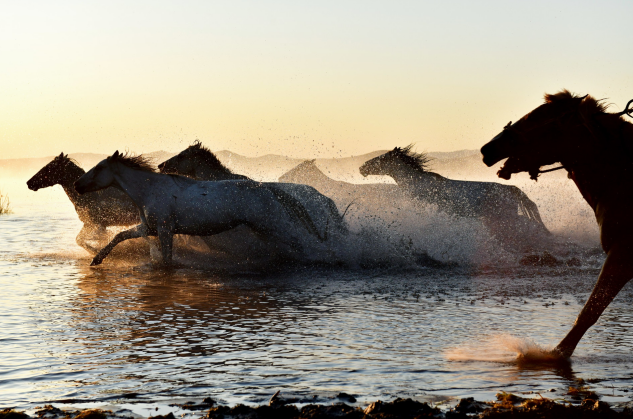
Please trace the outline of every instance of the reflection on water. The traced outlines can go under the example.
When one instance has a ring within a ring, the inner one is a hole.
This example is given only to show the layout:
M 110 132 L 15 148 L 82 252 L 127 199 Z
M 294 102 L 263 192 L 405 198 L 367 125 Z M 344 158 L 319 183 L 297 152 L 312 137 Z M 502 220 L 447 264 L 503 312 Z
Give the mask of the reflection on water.
M 629 285 L 582 342 L 572 365 L 543 366 L 517 363 L 511 343 L 524 345 L 528 338 L 545 347 L 553 345 L 566 333 L 595 282 L 596 268 L 514 268 L 503 271 L 481 268 L 457 268 L 450 270 L 306 271 L 270 276 L 227 276 L 187 268 L 164 272 L 147 264 L 109 264 L 96 269 L 88 268 L 89 256 L 73 243 L 80 226 L 71 212 L 45 214 L 32 207 L 27 214 L 19 213 L 0 219 L 0 285 L 3 294 L 0 316 L 0 406 L 27 406 L 58 399 L 104 399 L 135 394 L 138 400 L 165 400 L 178 396 L 212 396 L 229 403 L 267 400 L 277 389 L 307 396 L 345 393 L 361 395 L 360 400 L 385 399 L 398 395 L 421 397 L 432 395 L 489 398 L 497 391 L 542 391 L 565 388 L 578 378 L 595 379 L 594 389 L 616 395 L 615 390 L 631 386 L 633 372 L 633 317 L 630 309 L 633 298 L 633 287 Z

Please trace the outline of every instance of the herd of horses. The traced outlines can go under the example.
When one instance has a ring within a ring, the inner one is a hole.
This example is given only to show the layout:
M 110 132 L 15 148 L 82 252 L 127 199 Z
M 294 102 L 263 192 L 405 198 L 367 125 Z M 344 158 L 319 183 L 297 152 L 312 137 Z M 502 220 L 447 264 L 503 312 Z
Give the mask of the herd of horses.
M 91 265 L 100 265 L 118 243 L 133 238 L 158 236 L 163 264 L 171 264 L 174 234 L 202 236 L 209 247 L 213 245 L 212 236 L 228 231 L 241 231 L 238 241 L 262 243 L 277 255 L 304 260 L 329 254 L 332 244 L 348 233 L 344 208 L 339 209 L 332 199 L 311 186 L 301 183 L 290 183 L 298 170 L 280 177 L 281 182 L 259 182 L 233 172 L 224 166 L 210 150 L 198 142 L 154 168 L 146 158 L 116 152 L 85 173 L 78 164 L 62 152 L 27 182 L 29 189 L 34 190 L 61 184 L 84 225 L 76 241 L 94 255 Z M 508 180 L 513 173 L 526 172 L 536 181 L 543 166 L 560 163 L 594 211 L 601 230 L 601 242 L 607 257 L 595 287 L 572 329 L 552 352 L 552 358 L 569 358 L 583 335 L 595 322 L 621 289 L 633 276 L 633 125 L 622 117 L 633 112 L 628 105 L 621 113 L 608 113 L 603 103 L 589 96 L 578 97 L 565 90 L 545 97 L 545 103 L 504 129 L 481 149 L 484 164 L 491 166 L 507 158 L 497 176 Z M 408 147 L 398 147 L 366 162 L 359 168 L 360 174 L 390 176 L 409 197 L 453 216 L 480 219 L 495 237 L 508 232 L 520 236 L 528 233 L 549 234 L 534 203 L 517 187 L 498 183 L 452 180 L 430 171 L 428 155 L 414 152 Z M 108 226 L 135 226 L 119 233 L 101 250 L 89 245 L 87 237 L 104 232 Z M 300 164 L 301 170 L 315 168 L 313 160 Z

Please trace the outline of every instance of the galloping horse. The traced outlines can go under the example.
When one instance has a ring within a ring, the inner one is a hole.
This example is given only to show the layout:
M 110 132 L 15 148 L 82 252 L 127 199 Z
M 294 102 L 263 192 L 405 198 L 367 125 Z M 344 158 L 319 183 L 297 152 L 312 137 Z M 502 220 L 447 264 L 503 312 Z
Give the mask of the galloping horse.
M 630 100 L 624 111 L 619 113 L 607 113 L 603 103 L 588 95 L 580 97 L 564 90 L 556 94 L 546 94 L 544 103 L 513 124 L 509 123 L 502 132 L 481 148 L 484 163 L 489 166 L 507 158 L 505 164 L 497 173 L 502 179 L 509 179 L 512 174 L 527 171 L 535 181 L 540 174 L 551 170 L 540 171 L 541 167 L 559 162 L 576 184 L 582 195 L 594 211 L 600 228 L 601 244 L 607 256 L 595 287 L 568 334 L 556 347 L 553 355 L 566 358 L 570 357 L 586 331 L 593 325 L 622 288 L 633 276 L 633 161 L 633 125 L 621 117 L 627 113 L 630 117 L 633 110 L 629 110 Z
M 77 244 L 94 254 L 99 250 L 89 245 L 86 240 L 93 232 L 104 233 L 107 226 L 124 226 L 135 225 L 140 221 L 139 212 L 131 199 L 123 192 L 114 188 L 109 188 L 101 191 L 80 195 L 76 192 L 73 185 L 75 181 L 86 173 L 73 159 L 62 153 L 33 175 L 27 182 L 28 189 L 35 191 L 56 185 L 61 185 L 74 206 L 79 218 L 84 224 L 76 239 Z
M 279 199 L 291 202 L 298 201 L 306 210 L 318 229 L 326 234 L 330 231 L 343 234 L 347 232 L 347 227 L 333 200 L 308 185 L 291 183 L 274 183 L 264 182 L 260 184 L 277 195 Z M 161 173 L 183 175 L 198 180 L 207 181 L 230 180 L 250 180 L 248 177 L 234 173 L 222 164 L 215 155 L 198 141 L 175 156 L 158 165 Z
M 424 153 L 413 153 L 410 145 L 404 148 L 396 147 L 391 151 L 365 162 L 359 169 L 362 176 L 375 175 L 384 175 L 392 177 L 400 187 L 422 201 L 437 205 L 439 210 L 456 216 L 480 218 L 493 233 L 530 229 L 537 232 L 549 233 L 542 221 L 536 204 L 532 201 L 517 187 L 490 182 L 461 181 L 449 179 L 428 170 L 429 156 Z
M 301 184 L 309 185 L 338 203 L 339 206 L 349 208 L 352 203 L 359 207 L 379 209 L 385 210 L 389 205 L 393 205 L 403 199 L 403 193 L 396 185 L 388 184 L 356 184 L 330 178 L 318 168 L 314 159 L 304 161 L 278 178 L 279 182 Z M 385 206 L 385 201 L 390 204 Z
M 311 220 L 291 206 L 285 205 L 269 189 L 254 181 L 219 181 L 215 182 L 197 181 L 186 177 L 156 173 L 144 156 L 125 156 L 116 151 L 113 155 L 102 161 L 75 182 L 75 189 L 81 194 L 113 186 L 122 190 L 130 197 L 140 212 L 141 224 L 116 235 L 112 241 L 95 256 L 91 265 L 99 265 L 118 243 L 127 239 L 157 235 L 160 241 L 163 264 L 170 264 L 172 260 L 172 246 L 174 234 L 208 236 L 220 233 L 245 224 L 288 256 L 296 255 L 310 257 L 303 250 L 304 246 L 324 241 L 318 234 Z

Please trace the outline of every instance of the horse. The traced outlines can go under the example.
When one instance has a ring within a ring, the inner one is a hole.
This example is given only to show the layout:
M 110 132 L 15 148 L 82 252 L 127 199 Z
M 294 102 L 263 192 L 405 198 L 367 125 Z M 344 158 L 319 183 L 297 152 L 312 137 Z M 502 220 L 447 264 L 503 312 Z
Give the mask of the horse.
M 371 207 L 376 204 L 383 208 L 385 207 L 384 200 L 392 203 L 402 198 L 402 194 L 396 185 L 384 184 L 355 184 L 330 178 L 317 167 L 315 159 L 304 161 L 278 178 L 278 182 L 288 183 L 303 184 L 308 185 L 337 202 L 341 206 L 349 208 L 352 203 L 365 207 Z
M 342 234 L 347 234 L 347 227 L 333 200 L 322 194 L 314 188 L 303 184 L 262 182 L 261 186 L 267 188 L 281 200 L 285 200 L 289 203 L 298 201 L 306 210 L 318 229 L 328 235 L 330 231 Z M 220 162 L 213 152 L 197 141 L 180 153 L 158 165 L 160 173 L 183 175 L 198 180 L 207 181 L 230 180 L 251 180 L 246 176 L 234 173 Z
M 128 226 L 138 224 L 140 220 L 139 212 L 131 199 L 123 192 L 114 188 L 108 188 L 104 190 L 80 195 L 74 189 L 74 182 L 86 173 L 77 163 L 62 152 L 27 181 L 27 187 L 34 191 L 60 184 L 73 204 L 80 220 L 83 222 L 83 226 L 76 238 L 77 244 L 95 255 L 98 251 L 86 241 L 89 237 L 95 234 L 103 234 L 108 226 Z
M 497 174 L 501 179 L 509 179 L 513 173 L 527 172 L 534 181 L 540 174 L 557 169 L 564 169 L 575 183 L 584 198 L 594 211 L 600 230 L 601 245 L 607 256 L 593 290 L 569 332 L 553 350 L 552 356 L 563 358 L 571 357 L 577 345 L 587 330 L 596 323 L 603 312 L 623 287 L 633 276 L 633 189 L 633 124 L 623 119 L 624 115 L 631 116 L 633 109 L 628 109 L 633 100 L 629 101 L 624 111 L 617 113 L 608 113 L 605 103 L 588 95 L 579 96 L 563 90 L 555 94 L 546 94 L 544 103 L 514 123 L 507 124 L 501 132 L 481 148 L 484 163 L 489 167 L 507 158 Z M 561 167 L 545 170 L 540 167 L 560 163 Z
M 359 168 L 361 175 L 383 175 L 392 177 L 400 188 L 404 189 L 416 198 L 423 202 L 437 205 L 438 210 L 455 216 L 481 219 L 493 234 L 502 237 L 511 232 L 521 231 L 550 234 L 542 220 L 537 206 L 518 187 L 491 182 L 465 181 L 449 179 L 429 170 L 430 157 L 425 153 L 416 153 L 412 151 L 412 145 L 403 148 L 397 147 L 390 151 L 366 162 Z
M 120 233 L 94 257 L 91 266 L 99 265 L 118 243 L 132 238 L 152 236 L 159 236 L 163 264 L 168 265 L 172 264 L 172 247 L 174 234 L 209 236 L 229 230 L 241 225 L 247 225 L 257 234 L 289 257 L 311 257 L 310 252 L 304 251 L 306 245 L 321 244 L 327 239 L 319 235 L 311 219 L 303 212 L 281 200 L 270 189 L 250 180 L 232 181 L 198 181 L 182 176 L 157 173 L 145 157 L 116 153 L 103 160 L 75 182 L 75 189 L 80 194 L 96 191 L 113 186 L 125 192 L 132 200 L 140 212 L 141 223 L 135 227 Z

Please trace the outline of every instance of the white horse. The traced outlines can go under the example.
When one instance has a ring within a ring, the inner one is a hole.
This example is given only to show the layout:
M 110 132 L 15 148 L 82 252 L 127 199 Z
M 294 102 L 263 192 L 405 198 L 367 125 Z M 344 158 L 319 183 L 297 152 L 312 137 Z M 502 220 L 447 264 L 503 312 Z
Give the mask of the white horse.
M 100 264 L 119 242 L 133 238 L 151 236 L 158 236 L 160 242 L 163 264 L 170 264 L 172 260 L 172 243 L 174 234 L 206 236 L 213 235 L 232 229 L 240 225 L 245 225 L 285 255 L 294 258 L 310 256 L 303 251 L 306 246 L 312 247 L 324 241 L 304 209 L 298 202 L 282 198 L 254 181 L 197 181 L 186 177 L 156 173 L 144 156 L 131 156 L 123 155 L 118 152 L 102 161 L 75 182 L 75 189 L 81 194 L 113 186 L 122 190 L 128 195 L 139 209 L 141 222 L 138 226 L 120 233 L 94 257 L 91 266 Z
M 262 186 L 269 188 L 281 199 L 285 199 L 286 196 L 301 203 L 306 209 L 311 218 L 320 231 L 341 235 L 347 234 L 347 227 L 333 200 L 318 191 L 314 188 L 302 182 L 287 183 L 280 180 L 281 183 L 262 183 Z M 251 180 L 246 176 L 234 173 L 220 162 L 216 155 L 198 141 L 178 154 L 158 165 L 160 173 L 183 175 L 197 180 L 206 181 L 233 180 Z

